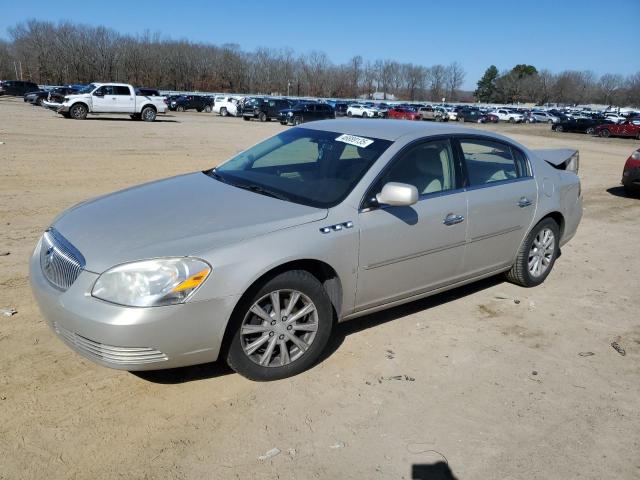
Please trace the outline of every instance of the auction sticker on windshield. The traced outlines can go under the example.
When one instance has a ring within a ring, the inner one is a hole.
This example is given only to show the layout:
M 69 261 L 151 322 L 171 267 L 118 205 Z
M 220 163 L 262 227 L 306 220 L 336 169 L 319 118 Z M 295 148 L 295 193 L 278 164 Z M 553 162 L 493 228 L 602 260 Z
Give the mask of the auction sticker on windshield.
M 362 137 L 347 134 L 343 134 L 336 138 L 336 141 L 338 141 L 349 144 L 359 147 L 365 148 L 370 145 L 375 141 L 373 140 Z

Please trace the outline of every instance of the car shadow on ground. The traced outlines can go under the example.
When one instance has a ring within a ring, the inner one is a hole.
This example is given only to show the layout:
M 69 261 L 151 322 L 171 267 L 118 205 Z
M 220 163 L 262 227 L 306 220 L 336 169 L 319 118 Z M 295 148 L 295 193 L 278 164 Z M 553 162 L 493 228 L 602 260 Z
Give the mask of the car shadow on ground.
M 127 117 L 110 117 L 96 116 L 92 116 L 87 118 L 84 120 L 93 121 L 111 121 L 115 122 L 124 121 L 130 122 L 134 120 Z M 152 123 L 180 123 L 180 120 L 171 119 L 174 117 L 168 118 L 166 115 L 161 117 L 157 117 Z
M 628 198 L 638 198 L 640 195 L 636 196 L 631 195 L 627 193 L 626 192 L 623 186 L 619 186 L 615 187 L 612 187 L 606 190 L 608 193 L 612 195 L 617 197 Z
M 448 291 L 375 313 L 363 316 L 334 326 L 329 342 L 317 364 L 321 363 L 338 350 L 347 336 L 397 319 L 402 317 L 424 311 L 442 304 L 462 298 L 480 291 L 497 285 L 505 281 L 501 274 Z M 162 370 L 130 372 L 134 375 L 149 382 L 161 384 L 177 384 L 219 377 L 234 373 L 224 362 L 220 361 L 199 365 Z
M 457 480 L 447 463 L 440 461 L 432 464 L 412 464 L 411 480 Z

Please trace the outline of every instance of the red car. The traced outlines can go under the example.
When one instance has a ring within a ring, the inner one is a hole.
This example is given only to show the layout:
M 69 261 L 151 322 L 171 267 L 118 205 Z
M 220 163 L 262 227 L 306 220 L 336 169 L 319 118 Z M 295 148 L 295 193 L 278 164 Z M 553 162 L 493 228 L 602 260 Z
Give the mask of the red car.
M 627 160 L 623 170 L 622 183 L 627 194 L 632 195 L 636 195 L 640 194 L 640 149 L 637 149 Z
M 610 124 L 598 125 L 595 129 L 595 134 L 601 137 L 619 136 L 622 137 L 633 137 L 640 140 L 640 118 L 636 117 L 617 124 Z
M 490 113 L 486 113 L 484 116 L 483 124 L 484 123 L 499 123 L 499 117 L 495 115 Z
M 388 118 L 391 119 L 417 120 L 421 120 L 421 115 L 414 110 L 408 108 L 402 107 L 397 107 L 389 109 L 388 114 Z

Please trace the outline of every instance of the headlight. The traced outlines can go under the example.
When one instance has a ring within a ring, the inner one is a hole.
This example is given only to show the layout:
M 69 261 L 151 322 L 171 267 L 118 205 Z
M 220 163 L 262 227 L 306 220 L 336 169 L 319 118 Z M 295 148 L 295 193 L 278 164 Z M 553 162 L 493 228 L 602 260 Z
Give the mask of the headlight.
M 158 306 L 182 303 L 203 283 L 211 271 L 211 267 L 204 261 L 188 257 L 182 258 L 166 258 L 129 263 L 114 267 L 100 275 L 92 290 L 92 296 L 110 302 L 122 305 L 140 307 Z
M 293 112 L 288 112 L 287 115 L 289 116 L 293 116 Z

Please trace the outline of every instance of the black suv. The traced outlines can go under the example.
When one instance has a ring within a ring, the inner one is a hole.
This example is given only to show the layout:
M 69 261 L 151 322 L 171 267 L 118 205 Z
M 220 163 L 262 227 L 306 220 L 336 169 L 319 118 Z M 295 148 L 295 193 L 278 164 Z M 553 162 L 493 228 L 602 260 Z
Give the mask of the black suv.
M 182 95 L 171 100 L 168 105 L 169 109 L 173 111 L 185 111 L 190 109 L 194 109 L 199 112 L 204 111 L 208 113 L 212 111 L 213 103 L 213 98 L 199 95 Z
M 290 108 L 285 108 L 279 112 L 278 119 L 282 125 L 290 124 L 297 125 L 302 123 L 316 120 L 331 119 L 335 118 L 335 111 L 330 105 L 322 103 L 316 103 L 300 102 Z
M 0 81 L 0 95 L 24 96 L 28 92 L 36 91 L 40 90 L 37 84 L 30 82 L 14 80 L 9 80 L 5 81 Z
M 282 110 L 291 108 L 291 103 L 289 100 L 281 99 L 276 99 L 260 97 L 251 97 L 246 100 L 242 109 L 243 120 L 248 121 L 252 119 L 258 119 L 262 122 L 269 121 L 273 118 L 278 118 L 279 112 Z

